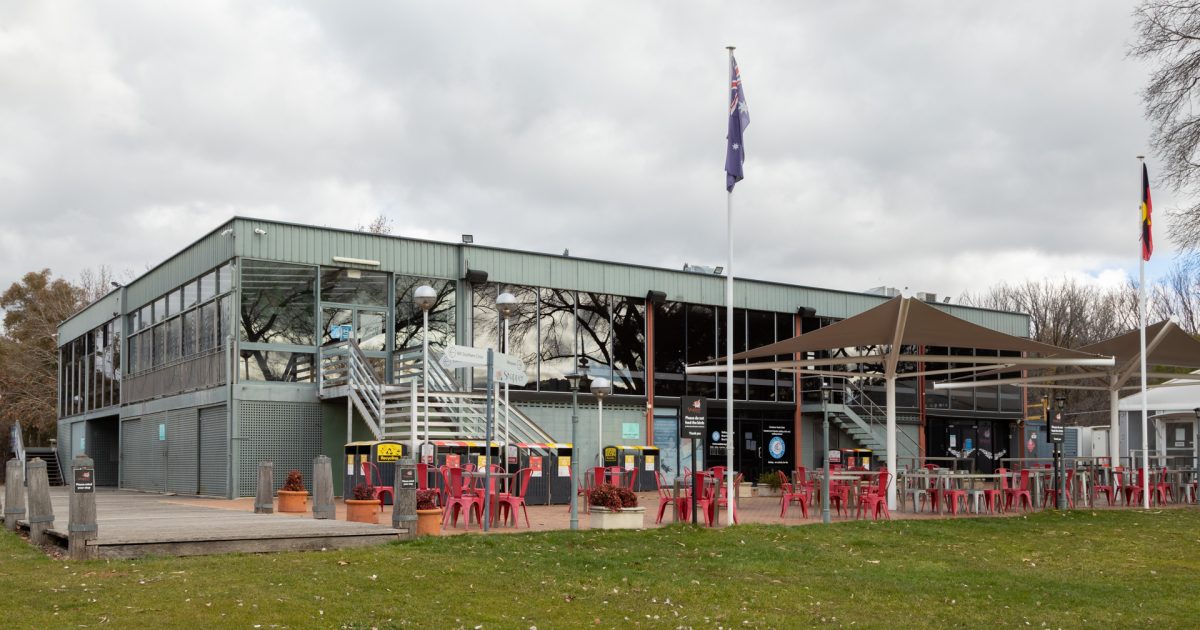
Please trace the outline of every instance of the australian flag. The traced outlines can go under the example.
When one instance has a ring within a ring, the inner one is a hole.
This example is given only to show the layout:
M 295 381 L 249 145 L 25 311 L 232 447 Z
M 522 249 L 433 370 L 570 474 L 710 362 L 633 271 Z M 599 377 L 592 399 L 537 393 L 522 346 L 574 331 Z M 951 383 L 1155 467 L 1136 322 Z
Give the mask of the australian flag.
M 743 133 L 750 121 L 748 110 L 738 66 L 732 54 L 730 60 L 730 97 L 726 163 L 725 168 L 727 175 L 727 191 L 732 192 L 736 183 L 744 178 L 743 171 L 743 165 L 745 158 L 743 139 Z

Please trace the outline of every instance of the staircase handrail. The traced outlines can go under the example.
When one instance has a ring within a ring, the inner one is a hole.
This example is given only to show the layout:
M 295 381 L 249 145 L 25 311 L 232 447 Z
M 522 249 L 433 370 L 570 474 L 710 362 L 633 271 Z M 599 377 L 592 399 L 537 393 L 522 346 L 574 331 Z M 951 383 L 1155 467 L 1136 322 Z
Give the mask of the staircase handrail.
M 318 380 L 320 389 L 330 386 L 345 386 L 352 403 L 357 407 L 378 440 L 383 438 L 382 428 L 384 421 L 383 387 L 362 350 L 354 340 L 348 340 L 320 347 L 318 366 Z M 342 376 L 329 380 L 328 375 L 331 369 L 339 371 Z
M 882 435 L 886 436 L 886 426 L 887 410 L 876 403 L 859 383 L 857 379 L 846 377 L 840 379 L 842 383 L 844 406 L 858 407 L 863 410 L 869 424 L 869 429 L 873 435 L 881 435 L 876 432 L 877 427 L 883 431 Z M 895 434 L 908 442 L 912 447 L 914 452 L 920 453 L 919 444 L 910 436 L 902 431 L 897 430 Z M 845 394 L 847 391 L 853 395 L 853 402 L 847 402 Z

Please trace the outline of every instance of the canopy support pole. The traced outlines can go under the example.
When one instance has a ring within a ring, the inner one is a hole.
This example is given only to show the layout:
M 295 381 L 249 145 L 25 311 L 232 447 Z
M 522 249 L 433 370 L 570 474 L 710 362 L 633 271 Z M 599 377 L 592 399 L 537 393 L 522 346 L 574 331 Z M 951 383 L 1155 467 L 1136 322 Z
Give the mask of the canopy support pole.
M 1110 391 L 1110 414 L 1109 447 L 1110 465 L 1114 468 L 1120 464 L 1119 453 L 1119 390 L 1115 388 Z
M 897 508 L 897 490 L 895 482 L 897 471 L 896 464 L 897 460 L 896 419 L 896 375 L 891 375 L 886 378 L 886 444 L 887 452 L 886 459 L 888 471 L 893 481 L 887 486 L 887 502 L 889 511 Z

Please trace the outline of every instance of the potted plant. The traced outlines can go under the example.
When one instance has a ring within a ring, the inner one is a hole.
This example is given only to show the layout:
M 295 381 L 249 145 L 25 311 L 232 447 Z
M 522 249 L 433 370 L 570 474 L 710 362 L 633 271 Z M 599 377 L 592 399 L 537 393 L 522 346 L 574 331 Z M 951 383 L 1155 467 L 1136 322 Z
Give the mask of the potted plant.
M 781 495 L 782 481 L 777 472 L 765 472 L 760 475 L 757 480 L 757 496 L 764 497 L 776 497 Z
M 436 504 L 439 494 L 436 489 L 425 489 L 416 491 L 417 531 L 417 536 L 435 536 L 440 534 L 442 515 L 442 509 Z
M 352 499 L 345 499 L 347 511 L 347 521 L 378 524 L 378 515 L 381 509 L 381 501 L 373 496 L 371 491 L 365 484 L 361 483 L 353 488 Z
M 307 510 L 306 504 L 308 494 L 304 486 L 302 474 L 299 470 L 292 470 L 288 473 L 285 483 L 278 493 L 278 504 L 277 511 L 282 512 L 303 512 Z
M 590 496 L 590 525 L 592 529 L 643 529 L 645 507 L 639 507 L 636 494 L 626 488 L 609 484 L 602 484 L 593 490 Z

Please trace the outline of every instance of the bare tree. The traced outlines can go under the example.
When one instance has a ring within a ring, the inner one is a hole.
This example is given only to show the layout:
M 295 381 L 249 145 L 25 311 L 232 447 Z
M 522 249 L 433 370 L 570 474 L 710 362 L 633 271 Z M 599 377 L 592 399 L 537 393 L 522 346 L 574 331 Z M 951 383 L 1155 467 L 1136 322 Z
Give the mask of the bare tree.
M 1197 182 L 1200 175 L 1200 164 L 1196 155 L 1200 144 L 1200 23 L 1200 0 L 1144 0 L 1134 11 L 1139 40 L 1130 50 L 1131 56 L 1156 62 L 1157 66 L 1142 94 L 1146 114 L 1153 126 L 1151 143 L 1155 153 L 1162 161 L 1161 178 L 1175 191 L 1186 194 Z M 1173 220 L 1169 234 L 1178 244 L 1195 252 L 1200 246 L 1200 201 L 1171 212 Z
M 1153 322 L 1171 318 L 1190 334 L 1195 335 L 1200 334 L 1200 271 L 1193 265 L 1178 263 L 1169 271 L 1167 276 L 1158 284 L 1150 289 L 1153 299 L 1149 311 L 1152 315 L 1149 321 Z
M 379 215 L 366 225 L 360 225 L 356 227 L 357 230 L 375 234 L 392 234 L 393 230 L 392 225 L 392 221 L 383 214 Z

